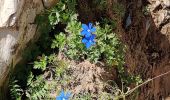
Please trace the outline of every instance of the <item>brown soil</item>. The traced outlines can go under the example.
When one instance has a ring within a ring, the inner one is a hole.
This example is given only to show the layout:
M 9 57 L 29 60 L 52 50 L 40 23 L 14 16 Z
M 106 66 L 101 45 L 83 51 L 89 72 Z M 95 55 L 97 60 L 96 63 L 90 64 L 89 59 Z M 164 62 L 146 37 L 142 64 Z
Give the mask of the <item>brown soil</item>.
M 155 19 L 160 16 L 152 16 L 155 14 L 151 11 L 147 13 L 149 14 L 143 14 L 145 13 L 143 10 L 146 5 L 148 5 L 150 0 L 107 0 L 108 6 L 107 5 L 108 8 L 105 14 L 110 18 L 118 21 L 117 25 L 118 29 L 117 28 L 116 32 L 121 38 L 123 42 L 127 45 L 126 62 L 126 66 L 128 66 L 128 72 L 133 73 L 131 74 L 141 75 L 141 76 L 144 81 L 166 72 L 170 70 L 170 38 L 169 40 L 170 33 L 169 22 L 163 22 L 165 24 L 160 24 L 161 22 L 157 23 L 156 23 Z M 137 100 L 163 100 L 168 96 L 170 95 L 170 74 L 169 74 L 165 76 L 157 79 L 145 85 L 140 88 L 140 93 Z M 119 17 L 111 10 L 112 4 L 117 3 L 115 2 L 123 4 L 126 10 L 126 13 L 124 17 L 125 20 L 130 13 L 131 17 L 132 22 L 128 28 L 126 29 L 123 27 L 125 23 L 124 23 L 123 19 Z M 80 19 L 84 22 L 92 21 L 95 19 L 96 13 L 92 13 L 95 11 L 89 9 L 90 5 L 88 5 L 89 0 L 79 0 L 79 2 L 85 2 L 83 3 L 79 3 L 83 6 L 79 6 L 81 11 L 86 11 L 89 13 L 83 12 L 80 13 L 81 16 L 88 16 L 87 19 Z M 166 27 L 166 29 L 165 30 L 162 28 Z M 85 8 L 83 5 L 86 5 Z M 81 10 L 82 9 L 87 9 L 85 10 Z M 81 15 L 81 14 L 85 14 L 86 15 Z M 163 7 L 160 9 L 164 9 Z M 149 5 L 152 5 L 152 1 L 151 4 Z M 99 17 L 100 13 L 98 16 Z M 170 20 L 165 20 L 168 21 Z
M 99 93 L 104 91 L 105 88 L 107 88 L 106 84 L 110 83 L 107 81 L 115 79 L 116 75 L 115 69 L 107 69 L 103 66 L 99 66 L 99 65 L 92 64 L 88 61 L 85 61 L 79 64 L 72 63 L 70 66 L 70 70 L 74 73 L 71 74 L 72 80 L 71 78 L 71 82 L 69 82 L 69 87 L 73 94 L 86 93 L 99 94 Z
M 168 34 L 162 33 L 161 34 L 161 30 L 157 26 L 150 12 L 148 15 L 144 15 L 143 8 L 146 4 L 146 0 L 130 0 L 124 2 L 127 11 L 125 12 L 129 12 L 131 16 L 132 22 L 132 23 L 129 27 L 125 32 L 122 32 L 122 39 L 124 42 L 128 47 L 128 49 L 126 55 L 126 63 L 128 67 L 129 72 L 141 75 L 143 80 L 148 80 L 146 79 L 151 78 L 166 72 L 170 70 L 170 42 L 167 36 L 170 35 L 170 33 L 165 33 Z M 168 96 L 170 93 L 170 86 L 168 85 L 170 81 L 170 73 L 169 75 L 159 78 L 142 87 L 140 90 L 140 94 L 138 100 L 161 100 Z M 148 22 L 150 27 L 147 26 Z

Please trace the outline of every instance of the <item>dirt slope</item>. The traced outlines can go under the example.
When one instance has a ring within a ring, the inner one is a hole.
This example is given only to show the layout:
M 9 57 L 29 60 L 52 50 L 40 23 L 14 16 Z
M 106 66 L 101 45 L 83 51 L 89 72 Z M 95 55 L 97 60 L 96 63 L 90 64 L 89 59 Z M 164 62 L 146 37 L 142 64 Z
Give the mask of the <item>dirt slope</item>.
M 101 13 L 103 12 L 94 11 L 91 6 L 90 0 L 79 0 L 80 7 L 79 12 L 80 16 L 87 16 L 87 18 L 80 18 L 82 22 L 86 22 L 99 20 L 98 18 L 102 16 L 106 16 L 112 19 L 117 21 L 117 28 L 116 32 L 127 46 L 126 61 L 127 71 L 133 74 L 141 75 L 141 76 L 144 81 L 166 72 L 170 70 L 170 5 L 169 0 L 106 0 L 107 2 L 107 8 L 105 14 L 105 15 Z M 170 74 L 166 75 L 166 76 L 159 78 L 140 88 L 140 95 L 138 99 L 136 100 L 165 100 L 163 99 L 170 95 Z M 125 9 L 125 16 L 122 18 L 115 13 L 112 9 L 114 9 L 112 7 L 117 3 L 124 5 Z M 130 15 L 130 19 L 131 23 L 126 27 L 126 20 Z
M 127 12 L 131 15 L 131 19 L 132 23 L 128 28 L 123 34 L 123 40 L 128 46 L 128 51 L 126 55 L 126 63 L 130 72 L 138 74 L 140 74 L 144 80 L 148 79 L 166 72 L 170 70 L 170 41 L 169 37 L 170 33 L 169 17 L 167 17 L 170 16 L 164 13 L 170 12 L 170 9 L 163 6 L 161 5 L 167 0 L 164 0 L 162 4 L 160 3 L 161 8 L 153 8 L 156 2 L 160 0 L 149 0 L 151 1 L 143 0 L 128 0 L 123 3 L 126 5 L 126 14 Z M 138 100 L 163 100 L 164 98 L 170 94 L 170 73 L 169 75 L 157 79 L 142 87 L 141 90 L 140 96 Z M 147 5 L 151 8 L 148 12 L 144 10 Z M 158 10 L 153 10 L 153 9 L 157 9 Z M 163 17 L 161 20 L 161 16 Z

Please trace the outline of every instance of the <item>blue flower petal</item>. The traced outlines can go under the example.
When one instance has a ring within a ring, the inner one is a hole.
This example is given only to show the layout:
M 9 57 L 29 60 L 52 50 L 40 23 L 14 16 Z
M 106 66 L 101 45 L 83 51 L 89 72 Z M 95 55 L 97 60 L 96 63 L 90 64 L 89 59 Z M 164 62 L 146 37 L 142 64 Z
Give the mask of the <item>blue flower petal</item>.
M 94 32 L 96 31 L 96 28 L 94 27 L 89 31 Z
M 61 94 L 58 96 L 63 97 L 65 96 L 63 89 L 60 93 Z
M 58 96 L 57 95 L 56 100 L 62 100 L 62 97 Z
M 92 29 L 92 23 L 89 23 L 89 29 Z
M 90 37 L 92 34 L 89 32 L 88 31 L 85 35 L 86 38 Z
M 82 32 L 81 30 L 81 35 L 82 35 L 85 36 L 83 35 L 90 33 L 88 31 L 84 30 Z
M 92 41 L 95 39 L 96 35 L 94 34 L 92 34 L 90 38 L 91 42 Z
M 71 96 L 71 92 L 67 92 L 66 96 L 67 98 L 67 99 Z
M 89 29 L 87 25 L 86 24 L 82 24 L 82 29 L 84 30 L 88 30 Z
M 83 38 L 82 41 L 82 43 L 85 43 L 89 41 L 85 38 Z
M 56 97 L 56 100 L 68 100 L 71 95 L 71 93 L 69 92 L 66 93 L 66 96 L 63 90 L 60 92 L 60 95 Z
M 87 42 L 86 44 L 86 48 L 89 49 L 91 46 L 91 42 Z

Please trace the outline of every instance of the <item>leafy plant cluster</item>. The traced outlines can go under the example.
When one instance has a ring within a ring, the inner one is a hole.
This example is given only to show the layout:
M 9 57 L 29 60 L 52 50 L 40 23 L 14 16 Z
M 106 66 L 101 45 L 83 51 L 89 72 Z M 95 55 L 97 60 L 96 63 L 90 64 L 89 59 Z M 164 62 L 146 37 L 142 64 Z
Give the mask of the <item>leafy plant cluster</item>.
M 26 65 L 20 64 L 24 67 L 19 67 L 19 68 L 15 73 L 15 78 L 11 79 L 9 87 L 10 91 L 9 90 L 12 99 L 17 100 L 28 98 L 31 100 L 38 100 L 47 98 L 47 92 L 49 92 L 50 91 L 48 86 L 47 85 L 46 80 L 43 74 L 46 73 L 51 73 L 50 76 L 56 76 L 56 78 L 60 79 L 61 75 L 65 70 L 66 66 L 65 62 L 60 61 L 56 59 L 56 55 L 52 55 L 48 56 L 44 55 L 40 56 L 38 61 L 34 61 L 34 64 L 24 64 Z M 38 30 L 40 30 L 41 34 L 40 38 L 37 43 L 33 46 L 28 49 L 30 50 L 26 50 L 23 56 L 28 62 L 35 60 L 35 56 L 37 56 L 43 53 L 43 52 L 48 55 L 52 52 L 49 48 L 51 46 L 49 46 L 51 38 L 49 32 L 54 28 L 56 28 L 54 26 L 60 23 L 65 24 L 69 21 L 73 19 L 74 19 L 75 14 L 74 14 L 76 2 L 76 0 L 60 0 L 58 4 L 56 6 L 49 10 L 47 10 L 41 14 L 37 16 L 36 21 L 39 27 Z M 31 52 L 31 50 L 33 51 L 35 52 Z
M 83 60 L 87 59 L 94 63 L 96 63 L 103 60 L 103 62 L 107 62 L 105 63 L 110 66 L 115 65 L 119 65 L 119 61 L 123 61 L 124 50 L 124 46 L 123 45 L 118 38 L 115 33 L 113 33 L 111 28 L 109 25 L 105 25 L 102 29 L 102 27 L 100 27 L 99 23 L 96 23 L 96 32 L 94 33 L 96 36 L 96 45 L 90 48 L 91 49 L 86 49 L 84 44 L 82 44 L 82 36 L 80 35 L 81 29 L 81 23 L 76 20 L 72 20 L 74 21 L 69 22 L 66 28 L 65 29 L 65 33 L 63 32 L 55 35 L 55 39 L 54 39 L 51 47 L 54 48 L 59 48 L 59 51 L 64 53 L 67 57 L 74 60 L 78 60 L 82 59 Z
M 27 87 L 25 91 L 26 97 L 30 99 L 31 100 L 35 100 L 42 99 L 46 96 L 48 95 L 46 95 L 48 87 L 47 86 L 46 81 L 45 81 L 43 76 L 39 75 L 41 76 L 34 77 L 32 73 L 31 72 L 27 81 Z
M 22 69 L 21 71 L 23 72 L 19 72 L 18 75 L 15 76 L 15 78 L 11 79 L 9 87 L 10 88 L 10 92 L 12 99 L 16 100 L 20 100 L 24 99 L 22 97 L 26 96 L 26 98 L 29 98 L 31 100 L 35 100 L 42 99 L 45 95 L 47 92 L 47 88 L 46 83 L 42 75 L 34 75 L 32 71 L 28 69 Z M 44 63 L 44 58 L 43 58 L 39 61 L 41 62 L 37 62 L 37 60 L 34 64 L 34 67 L 41 70 L 43 70 L 47 67 L 44 65 L 45 61 Z M 22 70 L 27 70 L 27 72 L 26 73 Z M 25 76 L 28 75 L 27 77 Z M 22 75 L 24 76 L 21 76 Z M 22 83 L 19 83 L 20 82 Z
M 28 69 L 25 67 L 24 68 L 24 69 L 19 70 L 22 72 L 17 73 L 17 75 L 11 79 L 9 84 L 11 99 L 14 100 L 22 100 L 24 96 L 26 99 L 33 100 L 47 99 L 51 98 L 50 95 L 51 90 L 54 90 L 57 84 L 62 84 L 66 82 L 64 81 L 67 81 L 69 77 L 67 76 L 63 76 L 66 70 L 68 65 L 67 64 L 65 61 L 59 60 L 55 54 L 52 54 L 48 56 L 45 56 L 43 53 L 43 55 L 38 57 L 38 60 L 34 61 L 33 68 L 32 70 Z M 50 84 L 49 84 L 47 80 L 53 80 L 55 81 L 51 81 Z M 40 74 L 35 73 L 35 72 L 39 72 Z M 27 66 L 27 67 L 31 67 L 32 66 Z M 47 74 L 48 74 L 48 76 L 44 75 Z M 57 80 L 59 81 L 56 81 Z
M 10 93 L 12 100 L 22 100 L 22 97 L 26 96 L 26 98 L 29 98 L 31 100 L 37 100 L 42 99 L 45 95 L 46 97 L 47 90 L 46 92 L 47 86 L 45 86 L 45 83 L 44 78 L 43 80 L 41 76 L 37 77 L 35 78 L 37 79 L 33 79 L 34 77 L 31 73 L 30 76 L 28 80 L 27 81 L 27 85 L 26 87 L 28 88 L 24 89 L 20 87 L 22 86 L 18 85 L 19 83 L 18 84 L 16 80 L 15 80 L 11 83 L 10 84 Z
M 51 25 L 53 26 L 59 23 L 60 22 L 64 24 L 67 24 L 67 22 L 71 21 L 73 17 L 72 17 L 75 13 L 76 0 L 60 0 L 58 4 L 56 5 L 58 6 L 53 7 L 50 11 L 46 11 L 48 12 L 48 17 L 50 24 Z

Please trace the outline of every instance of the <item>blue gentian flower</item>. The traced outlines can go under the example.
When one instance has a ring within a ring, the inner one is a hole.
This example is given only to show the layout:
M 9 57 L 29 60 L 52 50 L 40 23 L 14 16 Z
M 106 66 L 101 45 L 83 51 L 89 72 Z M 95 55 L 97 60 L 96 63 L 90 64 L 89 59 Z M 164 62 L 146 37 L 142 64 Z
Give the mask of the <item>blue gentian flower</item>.
M 60 95 L 56 97 L 56 100 L 69 100 L 69 99 L 71 95 L 71 94 L 72 93 L 68 92 L 65 94 L 63 90 L 60 92 Z
M 95 26 L 94 28 L 91 22 L 90 24 L 89 22 L 88 27 L 86 24 L 82 24 L 82 29 L 84 30 L 81 31 L 81 35 L 85 36 L 86 37 L 90 37 L 92 32 L 95 32 L 96 30 Z
M 93 34 L 89 37 L 85 37 L 82 39 L 82 43 L 84 43 L 87 49 L 91 47 L 91 46 L 95 44 L 95 40 L 94 40 L 96 36 L 97 35 Z

